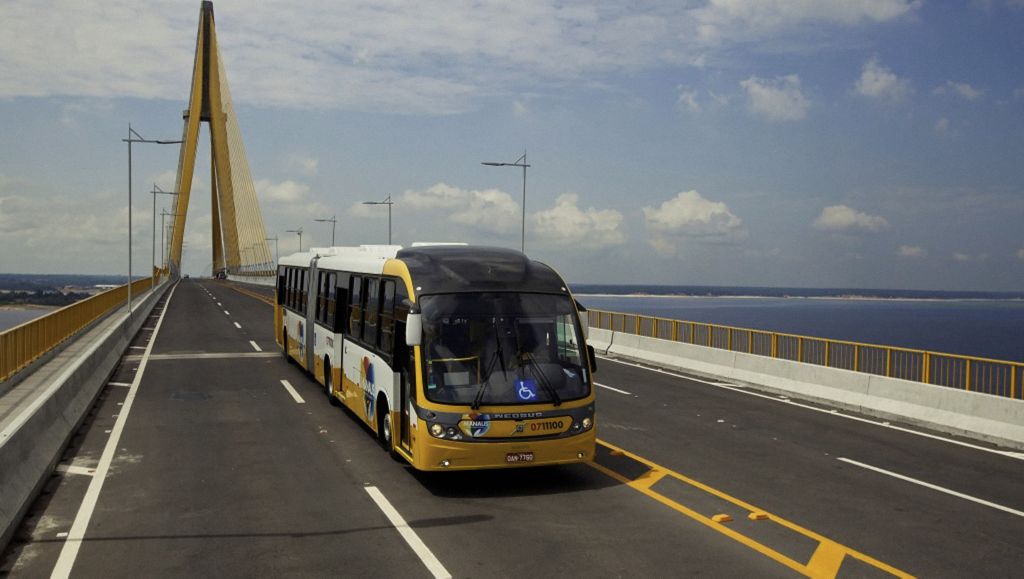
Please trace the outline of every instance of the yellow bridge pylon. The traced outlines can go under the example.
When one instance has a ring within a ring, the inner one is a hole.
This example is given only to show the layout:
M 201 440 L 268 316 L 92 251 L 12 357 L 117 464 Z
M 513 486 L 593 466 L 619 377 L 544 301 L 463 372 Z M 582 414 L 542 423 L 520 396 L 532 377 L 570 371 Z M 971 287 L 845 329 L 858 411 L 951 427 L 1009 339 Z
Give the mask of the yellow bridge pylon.
M 174 228 L 169 240 L 170 267 L 176 272 L 180 271 L 182 248 L 201 121 L 209 124 L 211 144 L 211 172 L 212 254 L 213 272 L 225 271 L 234 274 L 265 274 L 276 269 L 266 241 L 265 229 L 256 194 L 216 37 L 212 1 L 202 1 L 189 104 L 184 114 L 184 132 L 180 151 L 175 190 L 178 194 L 174 203 Z

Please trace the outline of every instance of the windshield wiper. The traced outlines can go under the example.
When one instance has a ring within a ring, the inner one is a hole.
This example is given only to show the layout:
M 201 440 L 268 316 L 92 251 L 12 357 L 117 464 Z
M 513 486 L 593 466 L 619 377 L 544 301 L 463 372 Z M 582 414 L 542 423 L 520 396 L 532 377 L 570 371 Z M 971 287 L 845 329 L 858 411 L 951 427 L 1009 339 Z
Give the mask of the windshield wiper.
M 517 328 L 514 332 L 516 340 L 516 349 L 520 356 L 528 362 L 530 367 L 544 389 L 549 395 L 555 406 L 560 406 L 561 402 L 560 398 L 555 388 L 549 382 L 544 372 L 533 358 L 532 353 L 523 352 L 521 348 Z
M 483 399 L 484 394 L 489 383 L 489 378 L 494 366 L 495 361 L 499 361 L 503 373 L 503 377 L 507 380 L 507 371 L 504 360 L 503 350 L 500 339 L 498 335 L 498 327 L 495 320 L 493 324 L 496 343 L 496 350 L 491 359 L 485 372 L 485 378 L 478 391 L 471 406 L 473 410 L 479 409 Z

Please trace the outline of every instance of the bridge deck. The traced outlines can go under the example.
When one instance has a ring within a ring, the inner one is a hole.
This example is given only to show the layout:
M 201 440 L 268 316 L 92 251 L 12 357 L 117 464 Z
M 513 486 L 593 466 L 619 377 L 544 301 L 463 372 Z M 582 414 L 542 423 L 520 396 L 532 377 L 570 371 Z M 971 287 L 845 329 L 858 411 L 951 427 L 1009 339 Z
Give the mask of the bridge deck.
M 884 575 L 883 569 L 932 576 L 1011 575 L 1024 558 L 1024 461 L 990 448 L 927 437 L 743 391 L 605 359 L 599 368 L 599 434 L 603 442 L 597 464 L 497 472 L 420 474 L 390 459 L 358 423 L 327 401 L 318 386 L 276 352 L 269 304 L 217 282 L 184 280 L 166 301 L 166 317 L 140 334 L 4 558 L 0 570 L 33 577 L 71 571 L 77 576 L 428 575 L 442 568 L 455 576 L 562 574 L 608 576 L 707 574 L 718 576 Z M 422 541 L 423 548 L 412 549 L 366 488 L 376 487 Z M 838 459 L 845 458 L 991 502 L 988 506 Z M 768 520 L 748 520 L 749 510 L 766 511 Z M 731 514 L 732 522 L 710 522 L 715 514 Z

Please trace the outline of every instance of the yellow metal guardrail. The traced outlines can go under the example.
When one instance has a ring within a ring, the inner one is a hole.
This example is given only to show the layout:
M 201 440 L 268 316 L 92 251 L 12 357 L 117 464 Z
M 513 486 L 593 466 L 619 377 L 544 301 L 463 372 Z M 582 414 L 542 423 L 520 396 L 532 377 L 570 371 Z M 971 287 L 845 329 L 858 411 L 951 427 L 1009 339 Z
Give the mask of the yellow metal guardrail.
M 123 304 L 127 301 L 128 283 L 74 303 L 9 329 L 0 333 L 0 382 L 6 380 L 44 354 L 71 337 L 94 321 Z M 158 270 L 153 277 L 140 279 L 132 282 L 132 295 L 138 295 L 154 286 L 165 273 Z
M 1016 399 L 1023 399 L 1021 384 L 1024 379 L 1024 363 L 897 347 L 838 340 L 816 337 L 661 318 L 636 314 L 590 309 L 589 322 L 591 327 L 777 358 L 979 392 Z

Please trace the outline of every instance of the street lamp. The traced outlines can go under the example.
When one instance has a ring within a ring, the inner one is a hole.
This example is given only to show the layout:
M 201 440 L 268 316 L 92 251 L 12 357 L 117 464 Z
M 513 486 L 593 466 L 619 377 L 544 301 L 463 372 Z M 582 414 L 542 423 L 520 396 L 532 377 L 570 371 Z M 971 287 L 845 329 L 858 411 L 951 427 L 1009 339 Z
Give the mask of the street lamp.
M 272 238 L 265 238 L 266 241 L 274 241 L 275 245 L 275 263 L 279 263 L 278 240 L 278 236 L 276 236 Z
M 335 243 L 335 236 L 336 216 L 332 216 L 331 218 L 327 219 L 314 219 L 315 222 L 330 222 L 332 225 L 332 237 L 331 246 L 333 247 Z
M 132 247 L 131 243 L 132 239 L 132 143 L 139 143 L 168 144 L 181 144 L 182 140 L 149 140 L 144 138 L 131 128 L 130 122 L 128 128 L 128 138 L 121 141 L 128 143 L 128 295 L 127 299 L 128 313 L 129 319 L 132 315 L 131 303 L 132 301 L 132 293 L 131 289 L 132 281 Z
M 285 232 L 292 233 L 296 233 L 298 234 L 299 246 L 299 251 L 301 254 L 302 250 L 302 237 L 303 231 L 302 227 L 297 228 L 299 229 L 293 230 L 288 230 Z
M 391 245 L 392 241 L 392 207 L 394 203 L 390 195 L 382 201 L 364 201 L 363 204 L 368 205 L 388 205 L 388 245 Z
M 156 195 L 161 194 L 177 196 L 178 192 L 168 192 L 164 191 L 154 183 L 151 193 L 153 198 L 153 233 L 152 264 L 152 269 L 155 270 L 155 253 L 156 241 L 155 237 L 156 227 L 155 221 L 156 213 Z
M 522 167 L 523 171 L 522 213 L 522 232 L 521 251 L 525 254 L 525 229 L 526 187 L 526 169 L 532 165 L 526 163 L 527 158 L 525 149 L 524 154 L 513 163 L 495 162 L 482 162 L 481 165 L 494 166 L 509 166 Z

